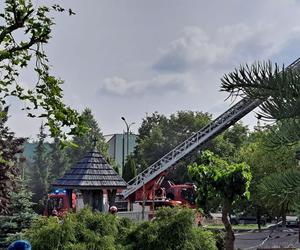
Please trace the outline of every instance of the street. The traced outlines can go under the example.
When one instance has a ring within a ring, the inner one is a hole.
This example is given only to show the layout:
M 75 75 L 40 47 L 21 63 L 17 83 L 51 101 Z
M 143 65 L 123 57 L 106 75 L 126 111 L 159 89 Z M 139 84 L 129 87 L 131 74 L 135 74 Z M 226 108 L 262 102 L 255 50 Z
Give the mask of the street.
M 272 230 L 268 229 L 260 232 L 256 231 L 247 232 L 243 233 L 236 233 L 235 248 L 238 249 L 257 249 L 258 247 L 262 248 L 262 247 L 266 248 L 270 247 L 300 247 L 298 240 L 299 236 L 298 235 L 298 229 L 288 229 Z

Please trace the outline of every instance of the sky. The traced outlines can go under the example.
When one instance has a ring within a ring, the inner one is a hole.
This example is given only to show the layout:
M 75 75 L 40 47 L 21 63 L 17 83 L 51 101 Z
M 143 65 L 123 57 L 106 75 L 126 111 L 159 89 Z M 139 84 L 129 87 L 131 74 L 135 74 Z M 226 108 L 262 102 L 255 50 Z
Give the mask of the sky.
M 64 80 L 64 102 L 81 112 L 86 106 L 91 109 L 104 134 L 122 133 L 126 126 L 120 117 L 125 117 L 128 123 L 135 122 L 131 131 L 136 132 L 144 117 L 156 111 L 165 115 L 169 115 L 180 110 L 188 110 L 210 112 L 215 117 L 228 109 L 233 102 L 226 100 L 228 93 L 220 92 L 221 77 L 243 63 L 252 63 L 258 60 L 269 60 L 273 62 L 289 64 L 300 56 L 300 1 L 292 0 L 187 0 L 66 0 L 58 1 L 61 5 L 74 11 L 77 15 L 55 14 L 56 25 L 53 30 L 53 37 L 45 48 L 50 60 L 54 74 Z M 28 118 L 21 110 L 21 105 L 12 100 L 9 127 L 19 136 L 34 138 L 42 121 Z M 25 71 L 21 80 L 24 85 L 29 85 L 35 80 L 33 71 Z M 256 122 L 255 113 L 253 112 L 243 119 L 245 125 L 253 126 Z M 53 4 L 53 1 L 43 0 L 35 3 Z

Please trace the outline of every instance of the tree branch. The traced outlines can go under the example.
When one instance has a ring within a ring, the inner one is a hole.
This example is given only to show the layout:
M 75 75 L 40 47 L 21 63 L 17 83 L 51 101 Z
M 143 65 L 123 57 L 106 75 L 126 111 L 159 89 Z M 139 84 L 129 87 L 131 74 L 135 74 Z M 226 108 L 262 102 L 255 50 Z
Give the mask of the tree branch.
M 31 10 L 29 10 L 27 14 L 20 20 L 18 20 L 16 15 L 16 11 L 13 12 L 15 21 L 15 23 L 9 26 L 3 30 L 0 34 L 0 43 L 2 42 L 6 35 L 11 33 L 19 28 L 21 28 L 23 27 L 26 20 L 34 11 L 32 8 Z

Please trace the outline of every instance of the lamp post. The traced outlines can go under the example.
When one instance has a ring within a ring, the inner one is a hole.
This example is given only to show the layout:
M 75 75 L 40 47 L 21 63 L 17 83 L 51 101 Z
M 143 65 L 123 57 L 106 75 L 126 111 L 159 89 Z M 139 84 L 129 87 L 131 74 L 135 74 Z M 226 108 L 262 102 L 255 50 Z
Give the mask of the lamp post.
M 129 153 L 129 137 L 130 127 L 136 123 L 133 122 L 129 124 L 127 122 L 125 118 L 123 117 L 120 118 L 124 121 L 126 126 L 127 142 L 126 159 Z M 124 168 L 125 157 L 124 142 L 124 132 L 123 135 L 123 165 L 122 167 Z

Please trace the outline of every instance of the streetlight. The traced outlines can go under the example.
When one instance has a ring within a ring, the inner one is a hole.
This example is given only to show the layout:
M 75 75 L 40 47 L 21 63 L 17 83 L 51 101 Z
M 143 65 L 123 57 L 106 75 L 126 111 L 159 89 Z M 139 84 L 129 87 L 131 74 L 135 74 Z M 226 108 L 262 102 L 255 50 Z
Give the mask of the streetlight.
M 129 124 L 127 122 L 125 118 L 123 117 L 120 118 L 125 122 L 127 131 L 127 144 L 126 159 L 129 153 L 129 137 L 130 127 L 134 124 L 136 123 L 133 122 Z M 123 166 L 122 167 L 124 168 L 125 157 L 124 142 L 124 131 L 123 134 L 123 164 L 122 164 Z

